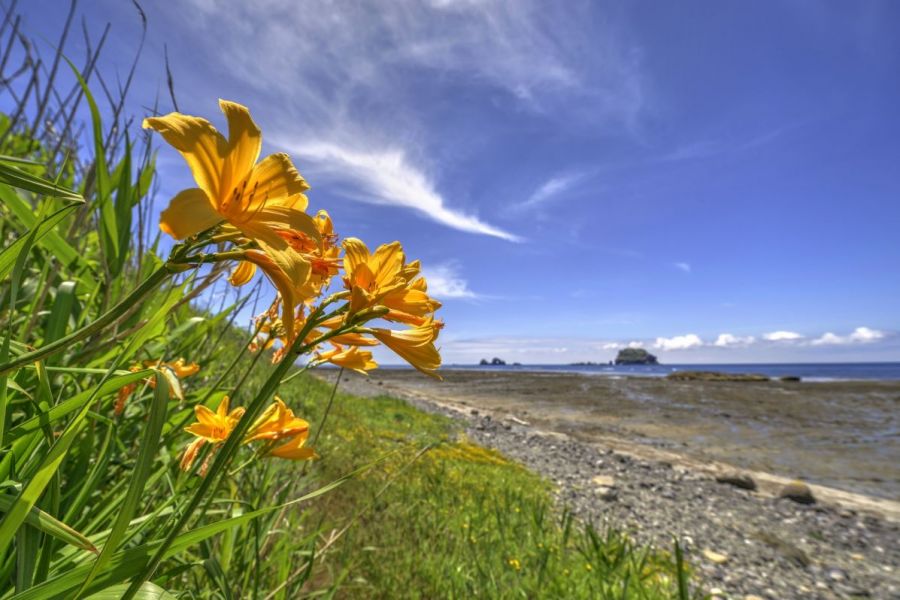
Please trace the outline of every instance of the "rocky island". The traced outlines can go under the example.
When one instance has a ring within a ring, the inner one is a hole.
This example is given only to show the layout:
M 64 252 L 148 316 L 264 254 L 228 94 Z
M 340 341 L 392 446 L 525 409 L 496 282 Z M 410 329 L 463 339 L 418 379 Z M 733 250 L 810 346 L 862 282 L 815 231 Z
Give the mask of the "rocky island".
M 656 356 L 641 348 L 626 348 L 619 351 L 615 361 L 615 365 L 657 365 L 659 364 Z

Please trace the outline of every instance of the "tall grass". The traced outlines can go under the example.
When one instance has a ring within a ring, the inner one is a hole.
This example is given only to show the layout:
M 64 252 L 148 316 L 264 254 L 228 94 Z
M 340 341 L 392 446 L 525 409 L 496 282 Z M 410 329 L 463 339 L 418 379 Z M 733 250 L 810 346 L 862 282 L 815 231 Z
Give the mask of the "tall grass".
M 93 44 L 85 31 L 87 53 L 79 67 L 63 57 L 76 12 L 73 1 L 55 53 L 46 60 L 24 33 L 13 2 L 0 21 L 0 71 L 8 114 L 0 114 L 0 536 L 0 598 L 288 598 L 335 594 L 351 597 L 672 597 L 685 568 L 667 554 L 635 548 L 623 536 L 582 527 L 554 510 L 546 483 L 500 456 L 460 440 L 452 424 L 390 399 L 364 400 L 338 394 L 333 415 L 327 415 L 335 391 L 299 372 L 293 359 L 320 350 L 327 338 L 343 334 L 385 336 L 384 331 L 364 327 L 366 319 L 389 315 L 383 306 L 353 308 L 345 291 L 309 305 L 294 337 L 275 326 L 274 312 L 252 332 L 235 326 L 237 315 L 258 299 L 259 285 L 246 292 L 224 281 L 234 261 L 255 246 L 218 227 L 164 249 L 151 217 L 156 174 L 154 148 L 124 112 L 133 68 L 115 93 L 95 68 L 108 31 Z M 325 427 L 312 433 L 320 458 L 311 468 L 267 456 L 278 449 L 270 442 L 252 448 L 243 443 L 277 390 L 292 409 Z M 226 396 L 248 409 L 219 442 L 205 444 L 187 470 L 178 467 L 199 405 L 215 410 Z M 280 336 L 284 360 L 272 364 L 273 352 L 247 350 Z M 174 361 L 183 358 L 200 366 L 199 374 L 182 373 Z M 315 340 L 315 334 L 330 320 L 342 323 Z M 70 88 L 62 85 L 64 71 L 75 74 Z M 104 110 L 90 90 L 101 88 Z

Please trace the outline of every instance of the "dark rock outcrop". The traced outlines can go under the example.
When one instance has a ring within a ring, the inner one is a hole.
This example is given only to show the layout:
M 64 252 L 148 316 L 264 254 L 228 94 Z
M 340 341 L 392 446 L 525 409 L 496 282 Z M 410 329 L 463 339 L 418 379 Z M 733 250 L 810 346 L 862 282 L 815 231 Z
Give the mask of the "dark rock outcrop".
M 657 357 L 651 354 L 647 351 L 641 348 L 626 348 L 619 351 L 615 361 L 615 365 L 658 365 Z
M 482 366 L 502 366 L 508 364 L 504 360 L 497 357 L 495 357 L 489 361 L 486 359 L 481 359 L 479 364 Z

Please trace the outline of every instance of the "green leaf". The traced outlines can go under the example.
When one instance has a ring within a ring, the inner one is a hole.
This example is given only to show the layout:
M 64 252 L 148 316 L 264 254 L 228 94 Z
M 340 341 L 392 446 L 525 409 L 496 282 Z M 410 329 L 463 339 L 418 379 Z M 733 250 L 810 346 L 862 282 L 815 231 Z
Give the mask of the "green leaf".
M 46 414 L 33 417 L 19 424 L 8 432 L 2 441 L 2 447 L 24 436 L 39 430 L 45 425 L 53 423 L 82 408 L 96 397 L 102 397 L 118 390 L 122 387 L 154 374 L 152 370 L 148 369 L 135 372 L 128 372 L 111 378 L 102 383 L 99 387 L 86 390 L 50 408 Z
M 67 201 L 72 201 L 84 204 L 85 198 L 76 192 L 31 174 L 13 166 L 0 162 L 0 181 L 13 187 L 46 196 L 57 197 Z
M 45 327 L 44 343 L 48 343 L 56 340 L 62 337 L 65 333 L 76 299 L 75 292 L 76 283 L 73 281 L 64 281 L 58 286 L 53 306 Z
M 156 372 L 155 377 L 156 384 L 148 422 L 145 428 L 140 450 L 125 499 L 118 511 L 114 524 L 101 553 L 94 563 L 93 567 L 79 590 L 77 597 L 83 593 L 112 557 L 113 553 L 124 537 L 132 517 L 137 511 L 158 450 L 163 425 L 166 420 L 166 411 L 169 398 L 169 386 L 167 378 L 161 372 Z
M 177 600 L 176 596 L 173 595 L 164 589 L 151 582 L 145 582 L 137 593 L 134 598 L 138 600 Z M 119 584 L 95 593 L 84 600 L 120 600 L 127 589 L 128 584 Z
M 67 254 L 65 246 L 71 248 L 53 230 L 77 205 L 69 205 L 58 210 L 42 220 L 30 230 L 35 232 L 34 240 L 42 242 L 64 264 L 69 264 L 63 255 Z M 28 236 L 22 236 L 0 252 L 0 280 L 5 279 L 12 270 L 16 259 L 25 249 Z M 0 198 L 2 198 L 5 186 L 0 185 Z M 66 246 L 56 245 L 54 239 L 61 241 Z M 75 259 L 78 254 L 72 249 Z M 48 241 L 44 242 L 45 236 Z
M 255 519 L 282 509 L 320 496 L 340 486 L 386 458 L 382 457 L 310 493 L 289 502 L 261 509 L 226 519 L 222 519 L 179 535 L 165 551 L 164 557 L 169 558 L 205 540 L 230 528 L 247 523 Z M 156 541 L 128 549 L 116 553 L 110 560 L 103 572 L 96 578 L 89 591 L 102 590 L 119 583 L 131 579 L 143 570 L 144 566 L 151 558 L 155 549 L 161 545 L 161 541 Z M 79 565 L 64 573 L 13 597 L 9 600 L 41 600 L 63 596 L 70 590 L 78 586 L 91 569 L 91 565 Z
M 87 537 L 37 507 L 32 507 L 25 519 L 25 523 L 67 544 L 96 554 L 98 550 Z M 0 512 L 8 512 L 12 505 L 14 498 L 8 495 L 0 495 Z
M 41 228 L 38 238 L 40 245 L 49 251 L 64 265 L 71 265 L 80 258 L 79 253 L 55 231 L 51 228 Z M 35 215 L 32 206 L 9 186 L 0 184 L 0 197 L 20 223 L 28 229 L 34 229 L 39 220 Z M 73 204 L 63 208 L 77 208 L 79 204 Z M 61 220 L 60 218 L 53 223 L 53 228 Z M 52 218 L 59 213 L 54 213 L 47 218 Z
M 95 100 L 86 82 L 77 68 L 68 58 L 63 57 L 71 68 L 81 87 L 91 115 L 92 131 L 94 146 L 94 171 L 96 190 L 96 204 L 100 213 L 101 229 L 107 261 L 118 257 L 119 251 L 117 225 L 115 209 L 111 199 L 111 187 L 110 176 L 106 162 L 102 120 Z

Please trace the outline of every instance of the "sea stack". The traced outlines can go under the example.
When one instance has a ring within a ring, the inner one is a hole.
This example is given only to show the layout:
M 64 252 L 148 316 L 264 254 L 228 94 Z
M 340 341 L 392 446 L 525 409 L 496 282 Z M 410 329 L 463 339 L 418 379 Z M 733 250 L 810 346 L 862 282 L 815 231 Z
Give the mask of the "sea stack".
M 656 356 L 641 348 L 626 348 L 619 351 L 615 361 L 615 365 L 657 365 L 658 361 Z

